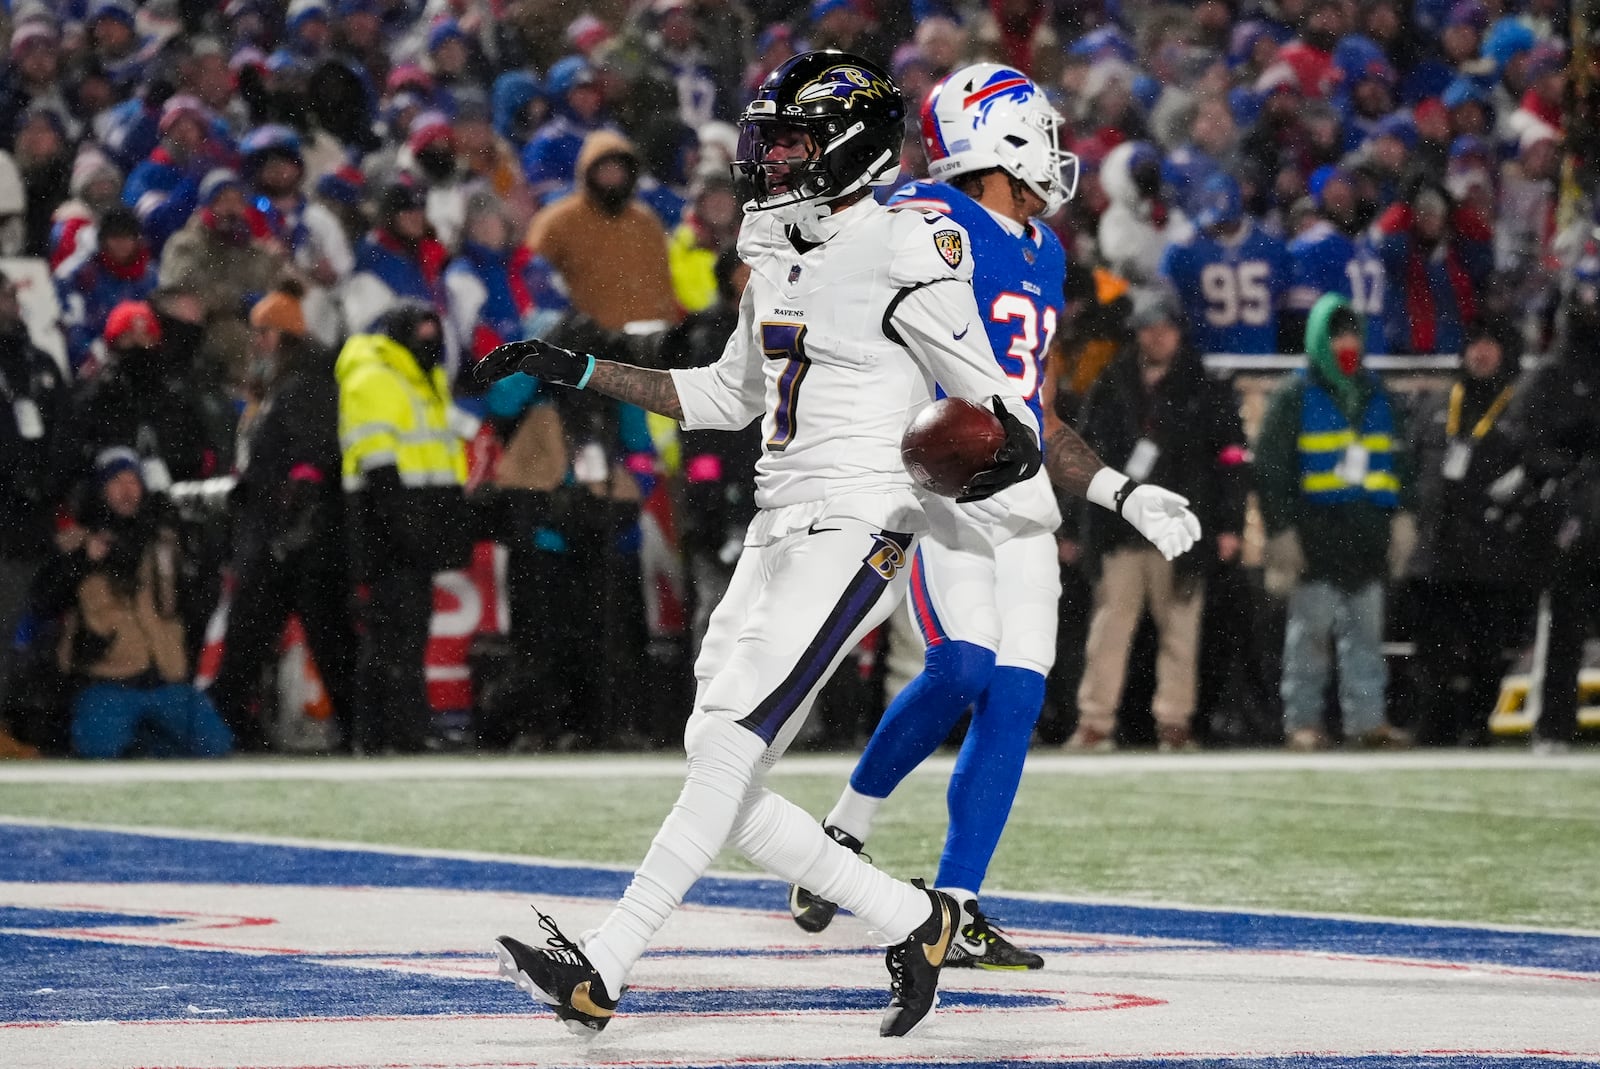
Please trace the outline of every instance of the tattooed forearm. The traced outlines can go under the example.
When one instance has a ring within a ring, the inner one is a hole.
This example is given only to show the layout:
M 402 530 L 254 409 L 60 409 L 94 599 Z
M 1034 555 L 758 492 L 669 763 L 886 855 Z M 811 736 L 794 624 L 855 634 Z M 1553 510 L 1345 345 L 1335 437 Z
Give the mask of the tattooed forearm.
M 674 419 L 683 419 L 682 407 L 670 372 L 653 370 L 598 359 L 586 388 Z
M 1046 443 L 1044 464 L 1050 478 L 1059 487 L 1080 498 L 1085 497 L 1093 477 L 1105 465 L 1077 433 L 1063 424 L 1051 434 Z

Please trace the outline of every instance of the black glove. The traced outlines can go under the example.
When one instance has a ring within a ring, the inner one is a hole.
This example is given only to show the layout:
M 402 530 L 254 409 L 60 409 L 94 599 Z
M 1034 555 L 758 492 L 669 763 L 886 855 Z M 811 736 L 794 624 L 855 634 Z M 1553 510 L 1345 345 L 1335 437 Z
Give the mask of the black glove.
M 958 503 L 985 499 L 1011 486 L 1031 478 L 1040 469 L 1042 457 L 1036 434 L 1006 408 L 998 395 L 992 398 L 992 409 L 1005 430 L 1006 440 L 997 453 L 994 465 L 977 475 L 968 483 L 962 496 L 957 498 Z
M 593 357 L 538 340 L 531 339 L 499 345 L 484 356 L 473 370 L 474 381 L 486 386 L 516 372 L 522 372 L 545 381 L 573 387 L 582 387 L 592 367 Z

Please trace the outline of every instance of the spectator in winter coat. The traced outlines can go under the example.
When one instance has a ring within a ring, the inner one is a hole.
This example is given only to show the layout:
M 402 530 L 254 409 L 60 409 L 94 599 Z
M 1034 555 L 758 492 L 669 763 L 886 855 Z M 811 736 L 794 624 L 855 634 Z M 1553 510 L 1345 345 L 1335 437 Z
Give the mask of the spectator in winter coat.
M 530 139 L 522 153 L 522 167 L 536 202 L 543 204 L 574 182 L 578 169 L 578 157 L 588 134 L 610 127 L 604 112 L 604 99 L 594 68 L 582 56 L 567 56 L 551 66 L 545 88 L 555 114 Z
M 679 317 L 667 257 L 667 236 L 656 216 L 634 197 L 641 165 L 632 145 L 620 135 L 604 130 L 590 134 L 577 161 L 580 188 L 545 208 L 533 220 L 525 242 L 532 252 L 549 263 L 563 277 L 574 309 L 592 318 L 601 328 L 615 331 L 634 321 L 674 321 Z
M 511 220 L 502 203 L 488 192 L 478 192 L 467 205 L 462 250 L 452 259 L 444 274 L 449 303 L 449 322 L 467 363 L 474 363 L 498 345 L 524 338 L 533 313 L 537 310 L 528 286 L 527 273 L 531 255 L 526 248 L 517 247 Z
M 496 132 L 487 102 L 478 94 L 462 93 L 458 96 L 453 124 L 458 170 L 468 189 L 485 188 L 500 200 L 509 214 L 517 232 L 522 232 L 535 210 L 531 193 L 522 173 L 518 151 Z
M 122 173 L 102 152 L 91 145 L 81 148 L 74 160 L 69 187 L 70 199 L 61 204 L 52 215 L 49 260 L 52 270 L 57 272 L 67 260 L 78 260 L 94 252 L 93 234 L 96 224 L 112 207 L 121 207 Z
M 742 212 L 731 180 L 725 172 L 702 172 L 694 189 L 691 205 L 669 239 L 668 260 L 677 302 L 685 311 L 696 312 L 709 308 L 717 299 L 719 291 L 715 265 L 721 255 L 734 249 L 742 219 Z
M 255 359 L 267 368 L 267 390 L 242 453 L 244 459 L 232 499 L 235 536 L 233 563 L 236 584 L 229 612 L 222 662 L 208 694 L 244 749 L 261 749 L 266 741 L 260 716 L 253 714 L 262 667 L 277 650 L 289 612 L 298 615 L 337 720 L 348 743 L 356 641 L 348 610 L 349 579 L 338 432 L 338 387 L 334 377 L 333 353 L 311 339 L 296 286 L 283 286 L 264 297 L 250 311 Z
M 402 179 L 411 182 L 425 193 L 427 218 L 435 236 L 447 248 L 454 248 L 459 242 L 469 190 L 458 159 L 455 134 L 451 122 L 441 111 L 425 111 L 411 120 L 408 139 L 396 158 Z
M 1159 153 L 1146 142 L 1128 142 L 1117 146 L 1108 154 L 1100 170 L 1100 181 L 1109 202 L 1099 224 L 1099 243 L 1102 256 L 1111 270 L 1135 283 L 1154 281 L 1158 277 L 1162 256 L 1168 245 L 1190 240 L 1196 230 L 1182 211 L 1164 199 Z
M 547 118 L 548 109 L 543 86 L 535 74 L 525 70 L 512 70 L 502 74 L 495 80 L 492 91 L 493 124 L 495 132 L 509 144 L 518 155 L 519 166 L 522 151 Z
M 156 314 L 146 302 L 125 302 L 112 309 L 102 335 L 106 348 L 106 361 L 91 378 L 81 381 L 72 399 L 69 428 L 61 437 L 63 479 L 69 483 L 91 473 L 95 455 L 114 446 L 134 448 L 144 464 L 144 488 L 152 493 L 163 492 L 175 481 L 216 475 L 217 464 L 192 361 L 171 359 L 162 349 L 163 336 Z
M 1268 540 L 1266 563 L 1268 592 L 1289 599 L 1282 691 L 1288 746 L 1299 751 L 1327 748 L 1330 737 L 1322 724 L 1332 642 L 1338 658 L 1339 697 L 1345 738 L 1369 748 L 1403 744 L 1406 737 L 1385 722 L 1386 668 L 1381 650 L 1385 577 L 1398 572 L 1410 554 L 1415 532 L 1408 514 L 1400 514 L 1409 480 L 1397 410 L 1376 374 L 1361 369 L 1363 324 L 1342 297 L 1329 294 L 1312 307 L 1307 327 L 1308 369 L 1287 381 L 1273 396 L 1255 447 L 1257 485 Z
M 31 20 L 14 25 L 10 41 L 9 64 L 0 87 L 0 149 L 9 151 L 13 144 L 13 135 L 21 115 L 34 105 L 50 106 L 59 114 L 65 115 L 70 113 L 61 91 L 60 76 L 61 43 L 56 28 L 48 20 Z
M 80 682 L 72 701 L 71 732 L 73 753 L 86 758 L 111 758 L 124 756 L 219 757 L 231 750 L 232 736 L 207 699 L 190 684 L 183 623 L 178 611 L 179 549 L 174 529 L 160 524 L 145 498 L 139 456 L 127 448 L 110 449 L 97 459 L 92 500 L 76 525 L 61 534 L 63 556 L 54 567 L 51 585 L 63 588 L 68 606 L 58 648 L 60 671 Z
M 398 182 L 385 187 L 376 198 L 374 226 L 357 247 L 355 271 L 345 285 L 342 296 L 347 322 L 352 330 L 365 331 L 398 300 L 421 300 L 444 315 L 448 305 L 443 275 L 449 257 L 446 248 L 432 235 L 425 212 L 426 200 L 423 192 L 410 183 Z
M 305 314 L 315 337 L 326 344 L 335 341 L 343 331 L 340 314 L 330 294 L 349 277 L 355 266 L 352 247 L 337 217 L 325 206 L 309 200 L 304 193 L 305 167 L 300 136 L 287 126 L 267 125 L 253 130 L 241 140 L 242 176 L 250 189 L 251 203 L 247 213 L 252 232 L 282 247 L 297 271 L 308 283 L 303 300 Z
M 1129 655 L 1142 613 L 1148 607 L 1160 635 L 1153 709 L 1161 749 L 1190 748 L 1190 721 L 1196 705 L 1196 676 L 1206 573 L 1215 561 L 1234 561 L 1239 555 L 1247 489 L 1246 449 L 1237 400 L 1227 386 L 1207 378 L 1195 351 L 1184 343 L 1179 307 L 1164 293 L 1139 293 L 1131 318 L 1135 339 L 1091 388 L 1079 418 L 1079 431 L 1099 456 L 1140 481 L 1156 481 L 1186 496 L 1201 520 L 1205 540 L 1175 562 L 1166 561 L 1124 524 L 1104 522 L 1084 512 L 1081 533 L 1084 565 L 1095 587 L 1094 606 L 1085 654 L 1085 670 L 1078 694 L 1079 725 L 1067 748 L 1079 751 L 1111 748 Z
M 1459 353 L 1465 334 L 1480 314 L 1483 288 L 1492 267 L 1491 232 L 1487 221 L 1473 211 L 1455 206 L 1437 181 L 1425 178 L 1415 183 L 1406 201 L 1392 205 L 1374 224 L 1374 243 L 1384 265 L 1387 289 L 1383 303 L 1387 346 L 1389 353 Z
M 92 239 L 97 247 L 86 260 L 72 260 L 62 266 L 70 270 L 65 274 L 57 271 L 57 288 L 62 309 L 70 364 L 75 371 L 90 361 L 92 344 L 100 338 L 111 310 L 125 301 L 142 301 L 157 285 L 157 267 L 141 232 L 138 220 L 131 210 L 118 204 L 101 218 Z
M 22 318 L 14 283 L 0 275 L 0 514 L 7 518 L 0 526 L 0 713 L 4 708 L 14 633 L 35 574 L 48 557 L 56 508 L 65 488 L 56 467 L 64 447 L 60 439 L 68 419 L 68 387 L 55 361 L 33 344 Z
M 169 238 L 180 229 L 197 206 L 201 182 L 207 174 L 225 160 L 225 148 L 216 140 L 212 128 L 212 117 L 195 96 L 178 95 L 163 104 L 159 126 L 160 143 L 150 156 L 131 170 L 123 191 L 123 201 L 135 210 L 154 251 L 159 255 Z
M 28 256 L 43 258 L 49 256 L 52 215 L 70 196 L 72 157 L 64 123 L 59 113 L 47 107 L 37 106 L 26 110 L 18 120 L 13 155 L 21 174 L 27 197 L 23 253 Z
M 1490 320 L 1468 332 L 1459 378 L 1447 393 L 1430 395 L 1410 420 L 1417 478 L 1418 541 L 1406 574 L 1414 579 L 1416 659 L 1423 683 L 1417 742 L 1424 745 L 1485 745 L 1488 740 L 1487 726 L 1507 663 L 1504 651 L 1517 645 L 1532 616 L 1532 564 L 1542 555 L 1526 536 L 1526 524 L 1507 529 L 1489 489 L 1515 466 L 1517 457 L 1500 424 L 1517 388 L 1519 347 L 1515 331 L 1507 321 Z
M 203 354 L 224 368 L 227 381 L 237 387 L 244 383 L 248 349 L 248 332 L 244 321 L 250 298 L 267 291 L 288 265 L 283 244 L 267 233 L 257 234 L 252 228 L 244 185 L 233 171 L 217 170 L 208 175 L 200 187 L 197 211 L 161 254 L 160 285 L 191 288 L 200 294 L 206 305 L 207 331 Z

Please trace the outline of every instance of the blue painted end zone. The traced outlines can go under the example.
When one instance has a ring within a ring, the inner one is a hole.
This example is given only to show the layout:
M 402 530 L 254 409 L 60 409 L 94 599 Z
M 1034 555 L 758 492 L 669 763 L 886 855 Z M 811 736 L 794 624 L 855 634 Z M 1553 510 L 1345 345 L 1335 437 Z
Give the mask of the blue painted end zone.
M 45 882 L 185 882 L 312 886 L 363 886 L 437 888 L 607 898 L 620 897 L 630 876 L 626 873 L 599 869 L 426 857 L 346 849 L 316 849 L 4 824 L 0 822 L 0 852 L 12 877 Z M 1364 956 L 1496 965 L 1600 974 L 1600 937 L 1536 932 L 1506 932 L 1474 927 L 1324 919 L 1244 913 L 1035 901 L 995 896 L 986 898 L 986 911 L 1006 926 L 1039 930 L 1179 940 L 1240 949 L 1309 951 Z M 785 900 L 782 886 L 770 881 L 706 878 L 690 892 L 690 903 L 777 911 Z

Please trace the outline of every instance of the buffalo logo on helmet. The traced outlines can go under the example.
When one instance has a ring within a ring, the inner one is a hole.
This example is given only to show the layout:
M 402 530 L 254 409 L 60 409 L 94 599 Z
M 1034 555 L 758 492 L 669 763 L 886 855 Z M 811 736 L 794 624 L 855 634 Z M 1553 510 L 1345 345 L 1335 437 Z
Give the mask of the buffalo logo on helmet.
M 1024 75 L 1014 69 L 1003 69 L 993 73 L 981 86 L 969 84 L 962 102 L 963 110 L 978 109 L 973 118 L 973 129 L 986 120 L 990 111 L 999 101 L 1009 100 L 1019 104 L 1027 102 L 1035 93 L 1034 84 Z
M 905 565 L 912 535 L 897 532 L 881 531 L 874 535 L 873 548 L 862 562 L 874 570 L 886 581 L 891 581 Z
M 949 266 L 953 268 L 959 266 L 964 255 L 962 236 L 957 230 L 940 230 L 933 235 L 934 243 L 940 255 Z
M 842 64 L 828 68 L 795 94 L 796 103 L 804 103 L 832 98 L 841 99 L 848 108 L 858 99 L 889 99 L 897 95 L 894 86 L 881 77 L 858 66 Z

